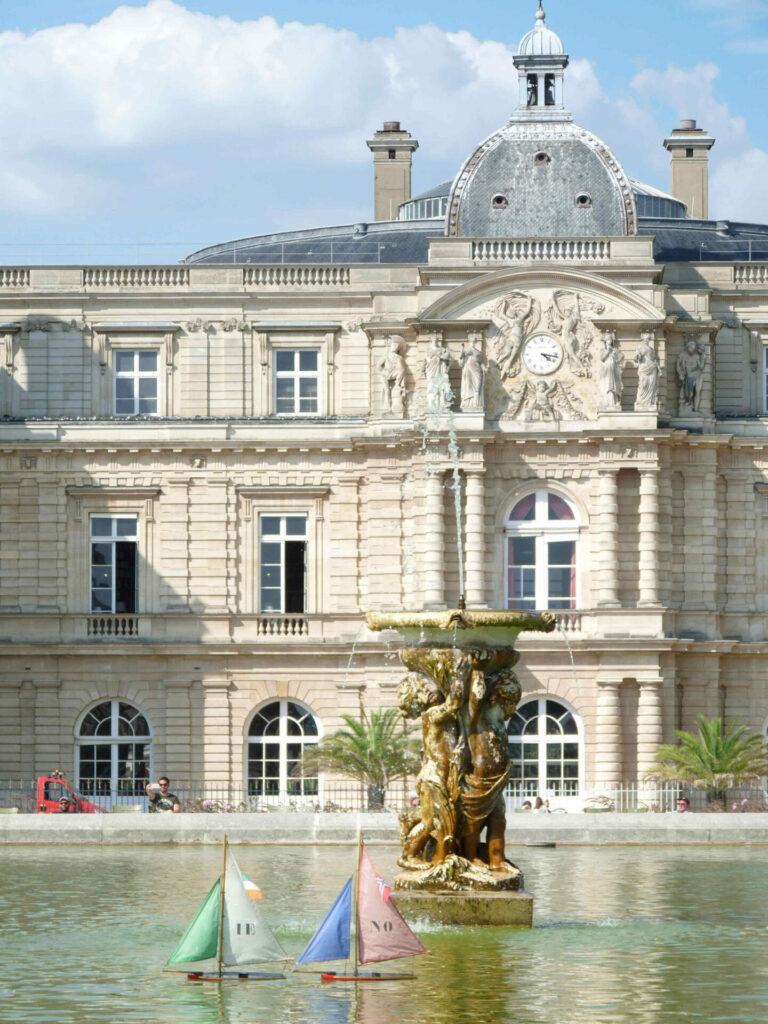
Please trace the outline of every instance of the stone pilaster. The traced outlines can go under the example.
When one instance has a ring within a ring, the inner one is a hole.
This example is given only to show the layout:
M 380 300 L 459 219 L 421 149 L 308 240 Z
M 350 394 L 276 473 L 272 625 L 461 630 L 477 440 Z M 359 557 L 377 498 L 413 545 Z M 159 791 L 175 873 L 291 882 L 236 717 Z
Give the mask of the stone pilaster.
M 466 471 L 466 518 L 465 571 L 466 601 L 469 608 L 486 608 L 485 589 L 485 554 L 484 479 L 482 471 Z
M 620 681 L 598 681 L 598 688 L 595 757 L 595 780 L 598 785 L 619 785 L 622 780 L 622 757 L 621 750 L 622 740 L 620 694 Z
M 231 713 L 229 697 L 230 683 L 226 678 L 211 678 L 202 680 L 203 694 L 203 779 L 206 784 L 228 784 L 231 780 Z
M 683 609 L 712 611 L 717 608 L 717 560 L 716 455 L 714 451 L 692 448 L 689 454 L 691 464 L 686 468 L 684 498 L 684 547 L 677 555 L 684 559 L 685 587 Z
M 191 763 L 191 750 L 190 746 L 192 726 L 191 721 L 190 692 L 192 680 L 186 681 L 166 681 L 166 703 L 165 714 L 166 722 L 165 757 L 166 763 L 162 770 L 173 779 L 190 780 L 196 774 Z
M 445 542 L 445 527 L 443 509 L 443 478 L 442 473 L 436 472 L 426 477 L 425 496 L 425 527 L 426 531 L 424 555 L 424 608 L 441 608 L 445 606 L 445 580 L 444 576 Z
M 726 520 L 724 527 L 726 538 L 726 578 L 725 611 L 730 612 L 749 610 L 754 607 L 755 587 L 755 568 L 756 556 L 754 512 L 755 499 L 752 481 L 746 473 L 727 473 L 725 477 L 726 483 Z
M 659 602 L 659 485 L 658 472 L 654 470 L 642 470 L 640 474 L 639 505 L 639 606 L 657 606 Z
M 645 777 L 652 769 L 656 761 L 656 754 L 663 738 L 663 727 L 661 693 L 663 681 L 659 679 L 652 680 L 639 680 L 638 685 L 637 738 L 637 766 L 638 782 L 642 784 Z
M 619 581 L 618 568 L 618 474 L 616 470 L 606 470 L 600 473 L 597 512 L 597 548 L 595 558 L 598 569 L 598 607 L 619 607 L 618 590 Z

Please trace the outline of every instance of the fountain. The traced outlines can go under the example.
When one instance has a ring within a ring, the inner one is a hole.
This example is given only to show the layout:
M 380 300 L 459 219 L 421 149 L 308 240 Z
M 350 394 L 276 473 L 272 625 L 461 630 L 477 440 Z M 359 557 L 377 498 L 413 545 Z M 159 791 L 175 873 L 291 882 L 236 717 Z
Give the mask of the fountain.
M 437 923 L 473 925 L 488 924 L 531 925 L 533 897 L 524 890 L 521 870 L 506 858 L 504 848 L 506 823 L 504 791 L 511 771 L 505 724 L 517 707 L 522 691 L 513 667 L 520 658 L 513 645 L 522 631 L 550 632 L 556 628 L 554 615 L 488 610 L 467 611 L 460 600 L 458 609 L 433 612 L 367 613 L 369 630 L 396 630 L 402 639 L 401 660 L 410 671 L 399 684 L 398 701 L 405 718 L 422 719 L 422 766 L 417 780 L 418 806 L 401 817 L 402 852 L 398 862 L 403 869 L 394 882 L 399 909 Z

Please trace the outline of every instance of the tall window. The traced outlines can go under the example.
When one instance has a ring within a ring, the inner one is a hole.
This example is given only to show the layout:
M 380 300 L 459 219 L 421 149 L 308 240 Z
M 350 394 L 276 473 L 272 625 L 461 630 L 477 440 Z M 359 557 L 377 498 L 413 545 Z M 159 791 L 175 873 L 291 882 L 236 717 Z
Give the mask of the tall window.
M 158 415 L 158 352 L 154 350 L 116 350 L 114 354 L 114 411 L 117 416 L 139 415 Z
M 137 611 L 138 572 L 137 541 L 137 516 L 91 515 L 91 588 L 90 611 L 97 612 L 128 613 Z
M 151 776 L 151 731 L 147 719 L 136 707 L 122 700 L 115 699 L 100 703 L 86 713 L 77 731 L 76 744 L 76 767 L 77 785 L 82 795 L 95 799 L 105 807 L 114 802 L 137 802 L 136 798 L 145 799 L 145 787 Z
M 306 747 L 319 742 L 318 722 L 310 711 L 298 703 L 287 700 L 279 700 L 266 705 L 255 716 L 248 731 L 247 746 L 247 782 L 249 795 L 264 798 L 272 798 L 276 802 L 292 798 L 315 797 L 320 793 L 318 776 L 296 777 L 295 770 Z
M 566 797 L 579 795 L 580 784 L 581 740 L 578 723 L 573 714 L 563 705 L 553 699 L 539 698 L 523 703 L 508 723 L 508 736 L 512 766 L 510 786 L 514 795 L 527 797 L 544 796 Z
M 259 608 L 261 612 L 276 612 L 293 613 L 305 611 L 307 526 L 307 515 L 279 515 L 265 514 L 260 517 L 260 565 Z
M 506 600 L 508 609 L 575 609 L 577 597 L 576 572 L 577 523 L 573 507 L 564 498 L 542 489 L 522 498 L 513 508 L 505 525 L 506 539 Z
M 320 407 L 319 351 L 315 349 L 301 350 L 275 349 L 274 354 L 274 377 L 275 395 L 274 406 L 276 414 L 289 415 L 317 415 Z

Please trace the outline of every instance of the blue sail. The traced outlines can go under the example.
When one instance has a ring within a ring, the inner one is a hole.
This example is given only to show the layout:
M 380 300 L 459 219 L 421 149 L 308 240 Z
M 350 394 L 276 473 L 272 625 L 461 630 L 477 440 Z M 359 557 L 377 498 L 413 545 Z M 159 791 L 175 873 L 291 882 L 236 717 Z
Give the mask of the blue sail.
M 352 882 L 350 878 L 330 909 L 303 952 L 298 959 L 298 963 L 344 959 L 348 958 L 350 945 L 350 925 Z

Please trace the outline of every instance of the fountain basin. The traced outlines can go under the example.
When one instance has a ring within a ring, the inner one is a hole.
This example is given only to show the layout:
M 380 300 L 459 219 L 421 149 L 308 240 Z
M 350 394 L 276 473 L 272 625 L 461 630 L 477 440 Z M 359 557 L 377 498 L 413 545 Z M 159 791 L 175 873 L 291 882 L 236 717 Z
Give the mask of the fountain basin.
M 447 609 L 437 611 L 388 613 L 384 612 L 367 612 L 366 619 L 368 627 L 371 631 L 396 630 L 406 647 L 471 649 L 481 647 L 492 650 L 512 649 L 520 632 L 551 632 L 557 627 L 554 615 L 502 610 L 477 610 Z
M 462 892 L 443 891 L 433 892 L 397 890 L 392 898 L 401 913 L 411 922 L 425 921 L 432 925 L 474 926 L 511 926 L 532 927 L 533 895 L 525 891 L 485 892 Z

